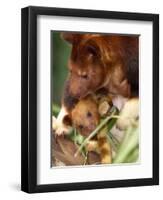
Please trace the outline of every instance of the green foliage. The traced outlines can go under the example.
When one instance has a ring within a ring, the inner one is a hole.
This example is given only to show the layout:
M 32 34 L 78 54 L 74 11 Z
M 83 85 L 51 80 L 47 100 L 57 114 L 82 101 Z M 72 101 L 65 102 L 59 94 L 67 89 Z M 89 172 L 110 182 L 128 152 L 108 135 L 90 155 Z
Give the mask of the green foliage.
M 118 151 L 115 158 L 113 162 L 116 163 L 120 163 L 135 162 L 137 161 L 139 152 L 139 130 L 138 126 L 131 126 L 129 127 L 128 127 L 125 133 L 124 139 L 123 140 L 120 145 L 118 149 Z
M 68 71 L 67 65 L 68 57 L 70 56 L 71 46 L 62 39 L 60 35 L 60 32 L 53 32 L 51 33 L 52 45 L 52 53 L 51 57 L 52 71 L 52 78 L 51 76 L 52 84 L 52 101 L 60 105 L 62 93 L 64 87 L 64 83 L 66 79 Z
M 58 116 L 60 109 L 59 105 L 53 103 L 52 106 L 52 115 L 56 117 Z

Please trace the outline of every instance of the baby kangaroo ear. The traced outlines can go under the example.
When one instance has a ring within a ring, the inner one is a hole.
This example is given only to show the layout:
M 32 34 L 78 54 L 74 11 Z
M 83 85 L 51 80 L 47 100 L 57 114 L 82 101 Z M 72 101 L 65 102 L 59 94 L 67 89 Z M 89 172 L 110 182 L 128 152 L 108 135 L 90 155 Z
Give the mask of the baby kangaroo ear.
M 71 115 L 66 115 L 65 117 L 64 115 L 63 122 L 64 124 L 68 126 L 72 126 L 72 120 L 70 116 Z
M 77 34 L 70 33 L 66 32 L 68 33 L 64 32 L 62 33 L 61 34 L 61 38 L 62 38 L 66 41 L 70 43 L 74 43 L 73 42 L 75 38 L 75 35 Z

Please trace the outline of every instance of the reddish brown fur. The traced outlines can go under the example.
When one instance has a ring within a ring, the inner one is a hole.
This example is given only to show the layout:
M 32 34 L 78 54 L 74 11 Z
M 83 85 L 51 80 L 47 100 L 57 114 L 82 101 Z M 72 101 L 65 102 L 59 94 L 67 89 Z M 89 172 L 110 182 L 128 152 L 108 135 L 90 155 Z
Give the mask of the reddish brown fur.
M 71 113 L 71 118 L 73 126 L 77 129 L 79 133 L 85 136 L 87 136 L 95 129 L 98 124 L 100 119 L 98 111 L 98 108 L 97 104 L 91 96 L 87 96 L 87 97 L 79 101 L 73 109 Z
M 63 99 L 63 103 L 68 110 L 73 108 L 77 101 L 91 93 L 95 92 L 99 89 L 104 88 L 110 93 L 121 95 L 125 97 L 130 97 L 134 95 L 138 95 L 138 36 L 126 36 L 94 34 L 84 34 L 62 33 L 62 37 L 66 40 L 72 44 L 72 51 L 71 56 L 69 60 L 68 66 L 69 70 L 69 75 L 66 83 L 64 95 Z
M 88 136 L 92 133 L 91 132 L 95 130 L 100 121 L 100 118 L 98 110 L 98 105 L 94 98 L 92 96 L 88 95 L 87 97 L 82 99 L 76 104 L 71 113 L 71 118 L 73 126 L 74 127 L 77 129 L 78 133 L 79 133 L 87 137 Z M 111 163 L 112 156 L 111 147 L 107 139 L 107 134 L 106 129 L 101 129 L 97 134 L 96 139 L 97 143 L 95 147 L 94 145 L 94 149 L 91 149 L 92 152 L 96 152 L 98 151 L 100 153 L 101 163 L 105 164 L 107 163 Z

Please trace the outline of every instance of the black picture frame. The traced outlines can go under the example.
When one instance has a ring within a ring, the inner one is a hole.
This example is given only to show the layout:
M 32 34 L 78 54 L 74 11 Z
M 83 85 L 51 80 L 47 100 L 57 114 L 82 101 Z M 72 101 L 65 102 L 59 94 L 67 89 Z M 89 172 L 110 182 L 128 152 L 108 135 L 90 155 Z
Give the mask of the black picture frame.
M 158 185 L 159 183 L 159 14 L 130 13 L 126 12 L 101 11 L 95 10 L 70 9 L 62 8 L 39 7 L 31 6 L 30 7 L 22 8 L 21 15 L 21 78 L 22 76 L 21 85 L 21 149 L 21 190 L 30 193 L 74 190 L 93 189 L 108 188 L 137 186 Z M 124 180 L 103 181 L 72 183 L 56 184 L 38 185 L 37 182 L 37 15 L 52 15 L 69 17 L 67 16 L 76 17 L 110 19 L 136 20 L 141 21 L 151 21 L 153 24 L 153 177 L 151 178 L 132 179 Z

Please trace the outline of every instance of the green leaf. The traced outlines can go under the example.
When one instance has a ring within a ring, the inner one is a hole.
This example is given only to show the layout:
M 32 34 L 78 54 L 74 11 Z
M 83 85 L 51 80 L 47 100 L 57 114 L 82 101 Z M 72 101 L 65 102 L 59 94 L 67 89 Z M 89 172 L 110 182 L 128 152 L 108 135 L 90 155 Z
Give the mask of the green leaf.
M 130 127 L 127 129 L 123 140 L 122 143 L 121 143 L 115 158 L 114 159 L 113 163 L 123 163 L 127 162 L 128 157 L 129 153 L 130 153 L 138 146 L 139 142 L 139 130 L 138 126 L 136 127 Z

